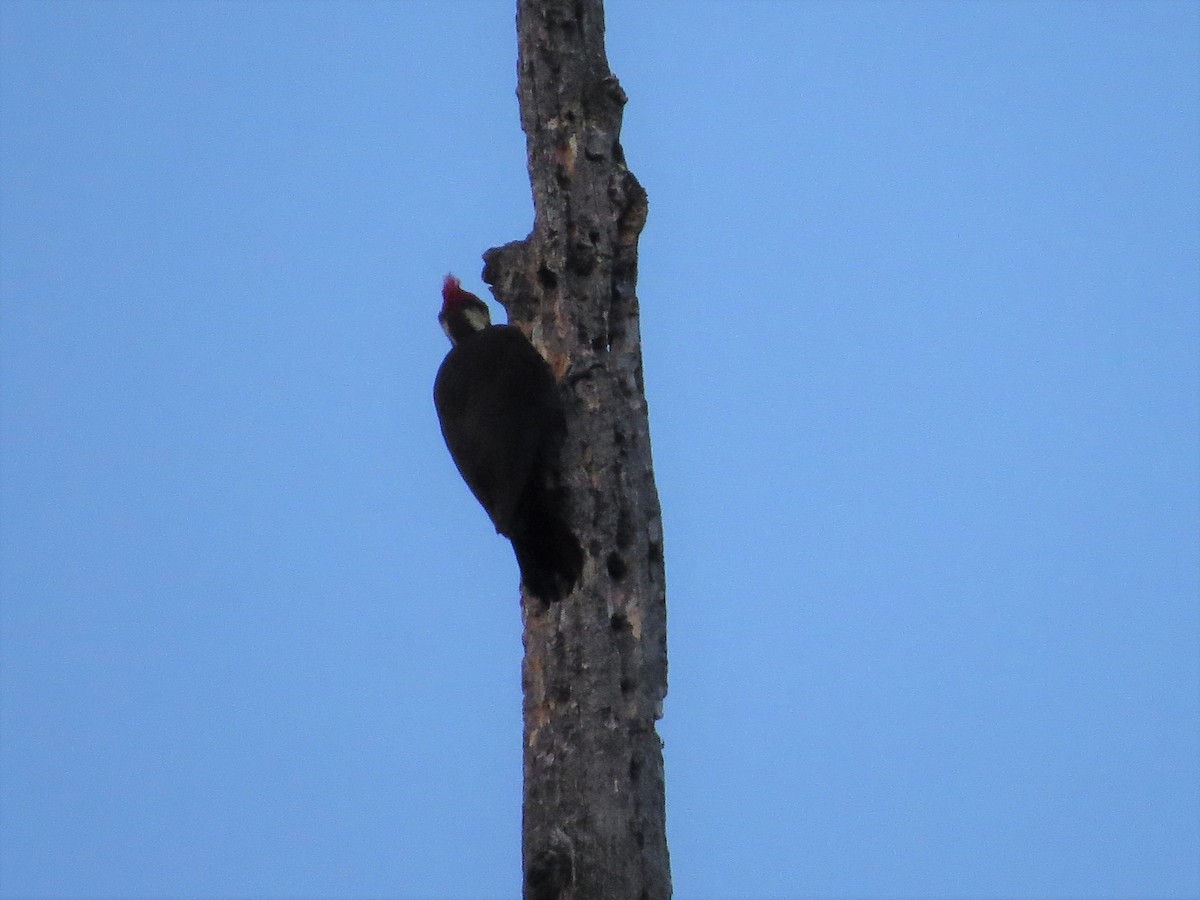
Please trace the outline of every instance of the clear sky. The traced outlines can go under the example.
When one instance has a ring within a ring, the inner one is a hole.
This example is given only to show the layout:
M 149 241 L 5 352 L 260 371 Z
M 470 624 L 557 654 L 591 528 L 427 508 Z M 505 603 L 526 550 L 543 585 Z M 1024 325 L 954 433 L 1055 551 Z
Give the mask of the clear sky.
M 663 719 L 670 841 L 677 898 L 1179 898 L 1200 896 L 1200 8 L 1194 3 L 608 2 L 609 61 L 629 94 L 623 145 L 651 200 L 639 290 L 656 469 L 666 527 L 671 685 Z M 517 898 L 519 890 L 521 644 L 516 565 L 450 464 L 431 407 L 431 379 L 448 346 L 436 322 L 441 275 L 452 270 L 482 294 L 480 253 L 528 233 L 532 215 L 516 106 L 512 2 L 0 2 L 0 898 Z

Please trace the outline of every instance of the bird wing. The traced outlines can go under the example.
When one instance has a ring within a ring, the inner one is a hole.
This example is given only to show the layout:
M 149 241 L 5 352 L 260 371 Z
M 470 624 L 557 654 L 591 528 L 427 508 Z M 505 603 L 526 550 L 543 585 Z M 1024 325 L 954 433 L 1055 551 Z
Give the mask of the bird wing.
M 456 344 L 445 358 L 435 379 L 434 398 L 444 438 L 460 473 L 501 534 L 513 536 L 521 501 L 531 478 L 542 463 L 547 446 L 562 432 L 564 419 L 557 385 L 547 363 L 519 330 L 511 326 L 493 326 Z

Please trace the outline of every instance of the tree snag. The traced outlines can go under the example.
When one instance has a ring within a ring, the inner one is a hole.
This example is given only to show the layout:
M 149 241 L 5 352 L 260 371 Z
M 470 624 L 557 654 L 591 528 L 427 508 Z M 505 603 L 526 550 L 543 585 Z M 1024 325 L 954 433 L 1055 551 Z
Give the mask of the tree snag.
M 666 615 L 661 514 L 652 472 L 647 408 L 644 396 L 636 283 L 637 243 L 648 212 L 646 193 L 626 165 L 619 137 L 625 95 L 605 58 L 603 0 L 517 0 L 518 92 L 535 212 L 533 231 L 527 238 L 486 251 L 483 280 L 551 365 L 562 393 L 569 424 L 552 487 L 561 492 L 565 513 L 584 552 L 583 574 L 573 593 L 553 604 L 522 594 L 524 719 L 523 896 L 527 900 L 665 900 L 671 893 L 666 837 L 662 745 L 655 728 L 666 692 Z

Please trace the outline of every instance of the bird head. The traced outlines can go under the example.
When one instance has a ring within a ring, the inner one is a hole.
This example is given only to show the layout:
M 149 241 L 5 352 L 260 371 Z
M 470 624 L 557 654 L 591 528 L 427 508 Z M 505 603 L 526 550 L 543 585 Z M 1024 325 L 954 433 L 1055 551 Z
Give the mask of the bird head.
M 471 334 L 484 330 L 491 324 L 489 309 L 479 297 L 463 289 L 458 278 L 452 274 L 445 275 L 442 292 L 443 305 L 438 317 L 440 325 L 452 344 Z

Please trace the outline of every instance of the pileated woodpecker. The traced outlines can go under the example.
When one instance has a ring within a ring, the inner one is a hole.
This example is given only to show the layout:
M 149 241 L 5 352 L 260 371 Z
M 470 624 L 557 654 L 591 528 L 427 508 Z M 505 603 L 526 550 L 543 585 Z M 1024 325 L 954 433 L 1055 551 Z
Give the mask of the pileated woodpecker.
M 565 433 L 565 417 L 557 383 L 549 366 L 518 327 L 491 324 L 488 308 L 478 297 L 464 290 L 456 276 L 447 275 L 442 288 L 443 304 L 438 319 L 452 346 L 439 369 L 434 383 L 434 400 L 444 440 L 462 477 L 490 517 L 498 533 L 510 538 L 526 589 L 546 602 L 555 602 L 573 589 L 582 568 L 582 549 L 560 513 L 560 500 L 547 483 L 548 470 Z

